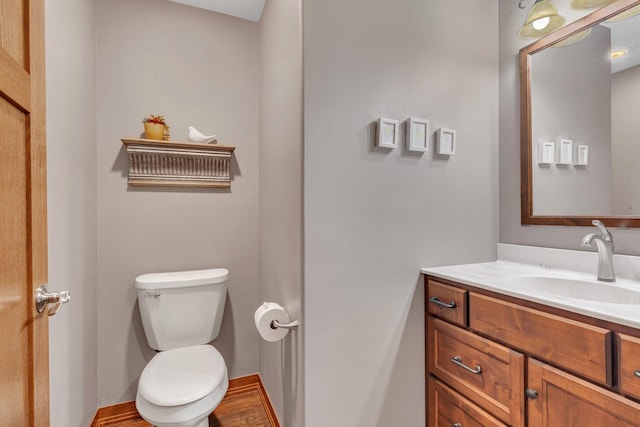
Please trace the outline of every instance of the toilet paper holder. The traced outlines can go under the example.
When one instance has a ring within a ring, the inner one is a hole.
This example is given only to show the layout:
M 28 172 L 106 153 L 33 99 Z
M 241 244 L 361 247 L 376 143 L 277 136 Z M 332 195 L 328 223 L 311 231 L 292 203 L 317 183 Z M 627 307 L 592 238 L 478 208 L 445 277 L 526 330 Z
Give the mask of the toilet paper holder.
M 272 322 L 271 320 L 270 326 L 272 329 L 276 329 L 281 328 L 291 330 L 297 330 L 299 325 L 299 321 L 298 320 L 292 321 L 288 323 L 282 323 L 277 320 L 273 320 Z

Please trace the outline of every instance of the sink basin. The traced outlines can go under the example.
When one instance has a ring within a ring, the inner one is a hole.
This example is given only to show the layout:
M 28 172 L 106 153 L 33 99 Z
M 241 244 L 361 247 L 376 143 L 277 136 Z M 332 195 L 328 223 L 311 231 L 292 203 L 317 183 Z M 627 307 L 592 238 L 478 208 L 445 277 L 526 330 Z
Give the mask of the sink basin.
M 514 289 L 518 288 L 529 291 L 553 296 L 600 303 L 640 305 L 640 287 L 638 291 L 621 287 L 611 283 L 600 283 L 577 279 L 543 276 L 517 276 L 510 279 L 509 283 Z

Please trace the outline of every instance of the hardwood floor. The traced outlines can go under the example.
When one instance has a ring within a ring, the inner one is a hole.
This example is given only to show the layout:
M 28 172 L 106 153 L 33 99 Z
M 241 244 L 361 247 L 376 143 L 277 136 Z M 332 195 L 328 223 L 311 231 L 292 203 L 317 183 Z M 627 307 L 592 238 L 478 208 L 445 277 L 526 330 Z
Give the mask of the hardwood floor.
M 210 427 L 281 427 L 258 375 L 244 377 L 230 380 L 229 390 L 220 404 L 209 418 Z M 99 409 L 91 427 L 150 427 L 151 425 L 142 419 L 136 411 L 134 401 Z

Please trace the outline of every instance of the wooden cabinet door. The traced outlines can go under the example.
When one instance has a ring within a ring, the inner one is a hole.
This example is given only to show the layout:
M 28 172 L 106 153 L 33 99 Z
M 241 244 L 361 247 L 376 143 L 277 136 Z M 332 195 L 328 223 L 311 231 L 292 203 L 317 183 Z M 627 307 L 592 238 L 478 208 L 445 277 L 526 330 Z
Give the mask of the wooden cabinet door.
M 35 302 L 36 288 L 47 283 L 46 172 L 44 61 L 44 0 L 0 0 L 0 427 L 49 426 L 48 335 L 47 314 L 37 314 Z
M 631 401 L 611 392 L 533 359 L 529 359 L 528 368 L 528 427 L 555 427 L 564 426 L 597 427 L 640 427 L 640 404 Z

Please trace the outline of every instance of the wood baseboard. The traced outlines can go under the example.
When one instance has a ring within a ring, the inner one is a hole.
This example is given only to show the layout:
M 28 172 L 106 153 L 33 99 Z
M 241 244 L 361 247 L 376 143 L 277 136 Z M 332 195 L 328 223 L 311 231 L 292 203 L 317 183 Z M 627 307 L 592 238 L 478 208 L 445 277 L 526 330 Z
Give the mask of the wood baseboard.
M 272 427 L 281 427 L 258 373 L 229 380 L 229 388 L 223 400 L 210 417 L 210 427 L 230 427 L 236 425 L 246 425 L 241 418 L 246 416 L 247 410 L 256 412 Z M 90 427 L 137 427 L 150 426 L 140 416 L 136 409 L 134 400 L 98 409 L 93 421 Z
M 140 416 L 135 406 L 135 401 L 130 401 L 98 409 L 93 421 L 90 427 L 107 427 L 115 425 L 122 424 L 129 422 L 134 422 L 140 420 Z

